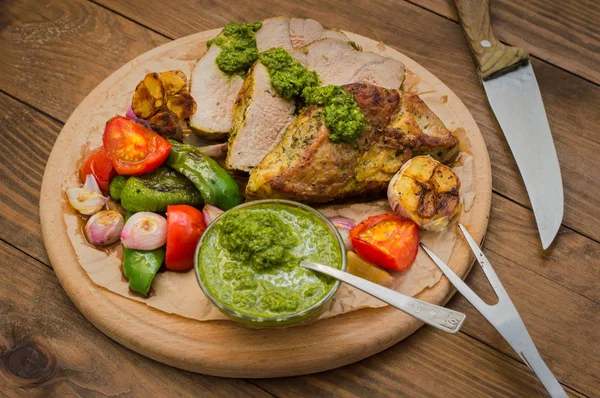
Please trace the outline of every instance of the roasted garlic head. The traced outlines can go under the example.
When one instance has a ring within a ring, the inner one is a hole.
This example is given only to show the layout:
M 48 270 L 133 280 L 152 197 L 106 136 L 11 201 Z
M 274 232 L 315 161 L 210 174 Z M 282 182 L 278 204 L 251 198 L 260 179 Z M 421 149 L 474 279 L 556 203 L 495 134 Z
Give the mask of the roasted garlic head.
M 459 198 L 460 182 L 458 177 L 451 168 L 442 164 L 429 156 L 418 156 L 407 161 L 392 179 L 388 187 L 388 198 L 391 208 L 398 216 L 412 220 L 418 224 L 423 230 L 440 231 L 444 230 L 449 223 L 460 211 L 460 202 Z

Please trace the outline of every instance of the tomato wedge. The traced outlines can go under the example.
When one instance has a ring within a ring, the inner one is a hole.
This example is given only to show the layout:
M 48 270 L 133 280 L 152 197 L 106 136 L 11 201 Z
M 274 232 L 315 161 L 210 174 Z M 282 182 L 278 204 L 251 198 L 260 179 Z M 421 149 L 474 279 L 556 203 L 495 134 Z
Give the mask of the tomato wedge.
M 113 164 L 118 174 L 127 175 L 140 175 L 154 170 L 164 162 L 170 152 L 171 144 L 163 138 L 151 130 L 138 124 L 132 120 L 128 118 L 120 116 L 115 116 L 107 122 L 103 136 L 103 144 L 107 155 Z
M 95 178 L 101 190 L 105 192 L 109 192 L 109 184 L 111 180 L 117 173 L 111 161 L 108 157 L 103 147 L 100 147 L 91 153 L 86 159 L 79 169 L 79 176 L 82 183 L 85 181 L 87 175 L 92 174 Z
M 419 236 L 419 229 L 416 223 L 410 220 L 403 219 L 393 214 L 384 214 L 367 218 L 350 231 L 350 238 L 357 254 L 364 259 L 386 268 L 403 271 L 409 268 L 413 263 L 418 252 Z
M 167 269 L 175 271 L 187 271 L 193 267 L 195 250 L 199 240 L 206 229 L 203 215 L 201 211 L 189 205 L 171 205 L 167 207 L 167 231 L 166 254 L 165 264 Z

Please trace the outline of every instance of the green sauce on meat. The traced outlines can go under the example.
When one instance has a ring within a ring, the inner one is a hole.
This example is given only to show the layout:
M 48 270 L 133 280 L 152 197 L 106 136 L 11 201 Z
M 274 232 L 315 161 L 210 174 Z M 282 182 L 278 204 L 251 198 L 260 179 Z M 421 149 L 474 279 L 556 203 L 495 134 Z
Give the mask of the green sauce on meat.
M 272 48 L 260 54 L 260 61 L 268 70 L 271 84 L 280 95 L 288 100 L 300 95 L 305 87 L 318 86 L 319 80 L 317 73 L 304 67 L 298 62 L 285 50 L 281 48 Z
M 335 280 L 300 267 L 299 262 L 305 259 L 338 268 L 342 266 L 342 256 L 337 239 L 322 221 L 307 211 L 283 204 L 260 204 L 230 211 L 218 219 L 213 227 L 207 231 L 198 255 L 198 267 L 205 286 L 214 298 L 229 308 L 249 316 L 269 318 L 294 314 L 310 308 L 326 296 L 334 286 Z
M 354 142 L 361 136 L 364 131 L 366 126 L 364 117 L 353 95 L 345 91 L 338 86 L 331 85 L 320 87 L 308 87 L 303 90 L 302 94 L 305 100 L 308 105 L 318 105 L 325 106 L 324 112 L 326 125 L 330 130 L 330 140 L 336 143 L 347 142 Z
M 245 75 L 248 70 L 258 57 L 258 52 L 256 44 L 255 32 L 262 26 L 262 22 L 258 22 L 250 24 L 238 24 L 231 22 L 226 25 L 221 33 L 214 39 L 208 41 L 206 46 L 216 45 L 222 49 L 217 57 L 216 62 L 221 71 L 231 75 L 236 74 Z

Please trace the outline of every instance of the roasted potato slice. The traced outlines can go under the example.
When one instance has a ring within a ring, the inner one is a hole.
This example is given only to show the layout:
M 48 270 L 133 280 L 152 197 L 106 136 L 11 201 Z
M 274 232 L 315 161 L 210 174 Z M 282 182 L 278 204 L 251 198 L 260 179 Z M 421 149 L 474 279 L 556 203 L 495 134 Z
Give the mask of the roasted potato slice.
M 188 118 L 193 115 L 196 111 L 197 105 L 195 101 L 191 95 L 187 90 L 182 90 L 176 95 L 174 95 L 167 98 L 167 108 L 177 116 L 180 120 Z
M 165 96 L 169 97 L 176 94 L 180 92 L 180 90 L 185 89 L 186 85 L 186 78 L 184 73 L 180 71 L 169 71 L 165 72 L 160 72 L 160 78 L 161 78 Z
M 413 220 L 423 229 L 434 231 L 442 231 L 459 212 L 460 208 L 459 192 L 460 188 L 460 182 L 458 177 L 451 168 L 442 164 L 429 156 L 418 156 L 406 162 L 392 179 L 388 187 L 388 198 L 393 211 L 401 217 Z
M 137 86 L 132 99 L 132 109 L 136 116 L 140 118 L 145 119 L 149 118 L 155 111 L 155 100 L 146 86 L 142 80 Z

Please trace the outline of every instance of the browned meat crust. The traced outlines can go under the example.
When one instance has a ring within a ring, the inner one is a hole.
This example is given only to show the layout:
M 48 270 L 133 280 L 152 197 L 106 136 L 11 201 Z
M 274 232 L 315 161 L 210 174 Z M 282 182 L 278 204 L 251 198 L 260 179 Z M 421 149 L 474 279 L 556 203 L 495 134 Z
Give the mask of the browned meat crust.
M 260 198 L 275 197 L 292 199 L 307 202 L 325 202 L 352 196 L 383 193 L 389 182 L 405 161 L 416 155 L 427 154 L 444 162 L 451 161 L 458 152 L 458 141 L 418 96 L 361 83 L 354 83 L 342 87 L 353 94 L 366 119 L 367 129 L 356 143 L 335 144 L 329 140 L 329 129 L 325 126 L 322 116 L 322 107 L 312 106 L 305 109 L 296 117 L 287 129 L 281 141 L 252 172 L 246 190 L 247 196 Z

